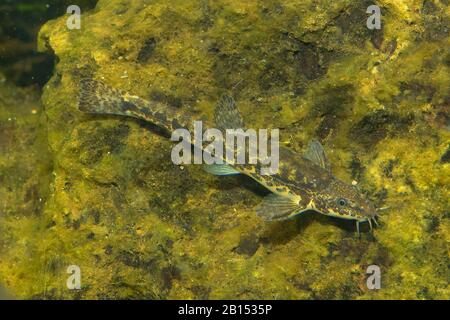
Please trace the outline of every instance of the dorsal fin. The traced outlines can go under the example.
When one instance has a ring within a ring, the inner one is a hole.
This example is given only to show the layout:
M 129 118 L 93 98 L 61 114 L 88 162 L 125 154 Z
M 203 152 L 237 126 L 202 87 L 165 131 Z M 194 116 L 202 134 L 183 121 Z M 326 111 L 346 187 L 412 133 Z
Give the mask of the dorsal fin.
M 319 141 L 314 139 L 309 142 L 307 151 L 304 155 L 304 157 L 315 163 L 328 171 L 331 171 L 330 166 L 323 147 Z
M 215 122 L 217 127 L 222 130 L 231 129 L 244 129 L 244 123 L 242 118 L 236 106 L 235 101 L 233 97 L 227 94 L 223 94 L 220 99 L 216 106 L 214 114 Z

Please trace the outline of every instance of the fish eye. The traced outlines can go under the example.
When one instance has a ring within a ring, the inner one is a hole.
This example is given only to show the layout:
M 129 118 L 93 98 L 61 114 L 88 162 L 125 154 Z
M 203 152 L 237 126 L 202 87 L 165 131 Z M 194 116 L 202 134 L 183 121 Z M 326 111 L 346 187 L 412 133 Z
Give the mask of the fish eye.
M 343 198 L 339 198 L 338 200 L 338 204 L 341 206 L 346 206 L 347 204 L 347 200 Z

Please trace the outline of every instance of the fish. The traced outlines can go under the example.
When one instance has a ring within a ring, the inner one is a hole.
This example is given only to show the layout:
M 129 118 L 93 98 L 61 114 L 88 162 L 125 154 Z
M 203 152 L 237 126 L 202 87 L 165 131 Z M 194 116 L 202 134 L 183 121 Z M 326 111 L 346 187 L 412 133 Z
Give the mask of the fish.
M 328 216 L 355 221 L 358 234 L 360 233 L 360 223 L 368 222 L 372 231 L 372 222 L 378 225 L 377 219 L 378 213 L 373 204 L 364 193 L 360 192 L 356 187 L 339 179 L 332 174 L 331 167 L 322 144 L 317 140 L 313 139 L 309 143 L 305 154 L 300 154 L 285 146 L 279 146 L 279 167 L 276 173 L 268 175 L 262 175 L 259 171 L 260 164 L 239 164 L 227 162 L 220 164 L 203 165 L 206 172 L 219 176 L 244 174 L 271 191 L 256 208 L 256 214 L 265 221 L 276 221 L 290 219 L 308 211 L 313 211 Z M 78 109 L 84 113 L 101 115 L 105 114 L 135 118 L 149 122 L 169 132 L 179 129 L 190 129 L 193 121 L 192 116 L 177 110 L 173 110 L 164 103 L 144 99 L 123 90 L 115 88 L 100 81 L 89 78 L 80 80 Z M 223 94 L 216 105 L 214 113 L 214 125 L 221 130 L 230 129 L 245 129 L 245 125 L 234 98 L 229 94 Z

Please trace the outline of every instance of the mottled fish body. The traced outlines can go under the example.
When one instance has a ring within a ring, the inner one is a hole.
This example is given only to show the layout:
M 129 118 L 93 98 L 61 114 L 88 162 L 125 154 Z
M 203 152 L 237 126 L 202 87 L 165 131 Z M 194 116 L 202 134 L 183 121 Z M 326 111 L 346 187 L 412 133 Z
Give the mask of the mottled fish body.
M 279 169 L 277 173 L 270 175 L 262 175 L 258 169 L 260 165 L 230 163 L 224 158 L 225 164 L 204 166 L 206 171 L 218 175 L 244 174 L 250 177 L 271 191 L 272 193 L 266 196 L 255 212 L 265 220 L 280 220 L 287 219 L 306 211 L 311 210 L 327 215 L 356 220 L 359 228 L 359 222 L 375 220 L 376 212 L 371 203 L 352 186 L 343 182 L 332 175 L 323 147 L 319 142 L 314 140 L 310 142 L 306 153 L 301 155 L 283 146 L 279 146 Z M 111 114 L 136 118 L 153 123 L 169 132 L 179 129 L 191 129 L 193 121 L 191 117 L 178 111 L 174 111 L 165 104 L 146 100 L 122 90 L 116 89 L 98 81 L 87 79 L 81 81 L 79 107 L 81 111 L 94 114 Z M 220 130 L 231 129 L 244 129 L 244 124 L 232 96 L 223 95 L 216 107 L 215 114 L 215 124 Z

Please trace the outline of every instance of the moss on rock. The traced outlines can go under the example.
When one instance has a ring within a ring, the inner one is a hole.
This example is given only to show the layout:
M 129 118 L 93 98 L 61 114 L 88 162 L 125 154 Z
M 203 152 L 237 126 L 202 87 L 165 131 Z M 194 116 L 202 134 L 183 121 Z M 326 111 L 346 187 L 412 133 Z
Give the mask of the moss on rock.
M 448 8 L 440 1 L 376 1 L 383 13 L 382 30 L 367 30 L 365 22 L 369 2 L 281 1 L 266 3 L 262 1 L 111 1 L 99 1 L 95 10 L 82 13 L 82 30 L 67 30 L 65 17 L 48 22 L 40 31 L 40 50 L 53 50 L 59 61 L 42 97 L 54 167 L 51 192 L 40 217 L 42 227 L 37 259 L 18 259 L 14 267 L 21 274 L 40 272 L 20 285 L 10 281 L 19 295 L 26 297 L 57 298 L 208 298 L 299 299 L 448 298 L 449 186 L 449 163 L 441 160 L 450 142 L 445 115 L 449 101 L 449 37 L 436 26 L 449 20 Z M 354 179 L 370 193 L 379 206 L 391 206 L 381 217 L 382 226 L 357 238 L 353 223 L 309 213 L 290 221 L 263 223 L 253 211 L 265 193 L 246 178 L 208 176 L 197 166 L 176 167 L 170 160 L 171 142 L 145 124 L 133 120 L 83 115 L 76 107 L 79 80 L 87 75 L 138 95 L 159 100 L 199 117 L 210 118 L 220 92 L 232 90 L 249 128 L 281 128 L 281 142 L 301 153 L 310 138 L 319 137 L 329 154 L 335 175 L 349 182 Z M 78 264 L 82 271 L 82 290 L 73 291 L 66 289 L 66 266 Z M 366 267 L 375 263 L 382 269 L 382 290 L 367 290 Z

